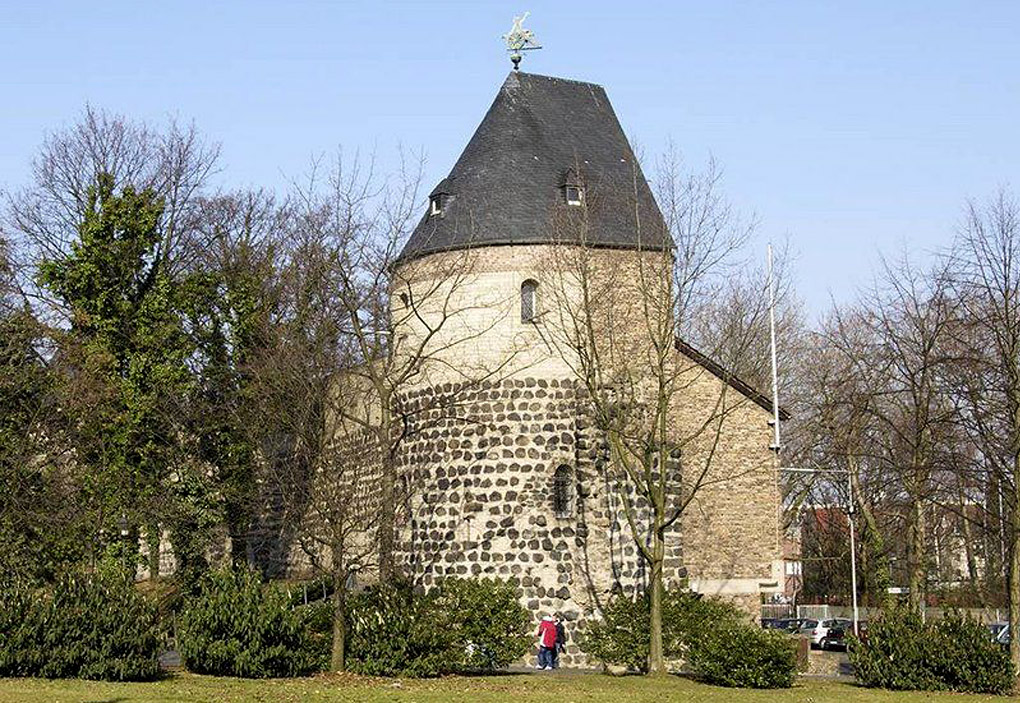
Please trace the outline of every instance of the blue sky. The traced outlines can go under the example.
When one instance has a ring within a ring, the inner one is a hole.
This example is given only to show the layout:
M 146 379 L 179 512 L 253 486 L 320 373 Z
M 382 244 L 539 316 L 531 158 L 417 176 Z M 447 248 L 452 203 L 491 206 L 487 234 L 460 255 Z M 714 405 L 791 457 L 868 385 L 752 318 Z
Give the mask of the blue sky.
M 825 308 L 830 295 L 843 301 L 871 280 L 880 252 L 931 251 L 950 242 L 966 197 L 985 198 L 1002 184 L 1020 189 L 1020 3 L 912 1 L 798 2 L 450 2 L 166 1 L 39 2 L 5 3 L 0 43 L 0 188 L 14 189 L 27 181 L 29 162 L 46 132 L 74 122 L 85 103 L 155 122 L 172 114 L 192 121 L 224 150 L 220 185 L 281 188 L 305 172 L 312 157 L 335 149 L 377 151 L 385 168 L 398 145 L 427 152 L 429 185 L 445 175 L 485 111 L 510 67 L 499 38 L 523 9 L 545 49 L 526 56 L 524 70 L 600 83 L 606 87 L 629 137 L 650 157 L 672 140 L 695 165 L 712 153 L 724 168 L 726 193 L 742 211 L 758 215 L 760 242 L 789 237 L 795 252 L 799 291 L 815 312 Z

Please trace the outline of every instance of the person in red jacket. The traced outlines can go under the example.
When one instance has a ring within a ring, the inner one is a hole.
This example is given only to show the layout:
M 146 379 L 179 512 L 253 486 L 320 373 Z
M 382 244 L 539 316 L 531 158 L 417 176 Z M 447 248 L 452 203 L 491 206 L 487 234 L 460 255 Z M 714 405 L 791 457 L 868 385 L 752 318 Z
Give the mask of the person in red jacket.
M 557 628 L 553 617 L 549 615 L 544 615 L 540 623 L 536 635 L 539 641 L 538 663 L 536 668 L 542 670 L 549 670 L 553 669 L 553 659 L 557 642 Z

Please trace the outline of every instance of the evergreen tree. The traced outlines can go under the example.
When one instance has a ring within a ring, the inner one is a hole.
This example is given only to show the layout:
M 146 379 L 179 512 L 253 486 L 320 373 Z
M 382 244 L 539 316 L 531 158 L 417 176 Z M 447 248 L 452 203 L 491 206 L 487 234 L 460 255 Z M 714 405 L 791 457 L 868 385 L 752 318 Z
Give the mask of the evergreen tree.
M 102 173 L 88 192 L 88 207 L 69 255 L 41 263 L 39 281 L 66 306 L 72 326 L 59 335 L 61 357 L 66 367 L 61 405 L 67 415 L 74 462 L 84 479 L 88 503 L 96 528 L 96 545 L 103 546 L 111 535 L 124 536 L 131 552 L 140 527 L 147 526 L 152 534 L 161 516 L 171 512 L 164 489 L 183 480 L 178 468 L 182 456 L 181 433 L 175 417 L 190 381 L 187 367 L 188 347 L 176 310 L 175 292 L 159 251 L 163 202 L 150 190 L 137 191 L 129 185 L 115 194 L 113 177 Z

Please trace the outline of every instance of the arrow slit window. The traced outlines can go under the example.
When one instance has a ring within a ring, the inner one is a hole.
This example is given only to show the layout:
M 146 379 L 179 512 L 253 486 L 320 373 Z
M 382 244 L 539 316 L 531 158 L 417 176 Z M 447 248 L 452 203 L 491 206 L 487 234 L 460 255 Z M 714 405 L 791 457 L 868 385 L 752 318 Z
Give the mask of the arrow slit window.
M 521 320 L 523 323 L 534 322 L 537 316 L 537 296 L 538 282 L 532 279 L 528 279 L 521 284 Z
M 573 488 L 572 483 L 573 473 L 570 467 L 565 465 L 561 465 L 556 469 L 553 479 L 553 503 L 554 513 L 557 518 L 568 518 L 572 516 L 573 512 L 572 508 Z

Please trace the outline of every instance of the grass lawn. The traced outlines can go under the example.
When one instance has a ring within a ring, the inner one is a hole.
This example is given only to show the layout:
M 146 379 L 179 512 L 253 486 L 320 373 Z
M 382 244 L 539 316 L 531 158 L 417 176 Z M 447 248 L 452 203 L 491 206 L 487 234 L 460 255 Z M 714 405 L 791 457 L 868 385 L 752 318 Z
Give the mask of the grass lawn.
M 762 701 L 785 703 L 893 703 L 999 701 L 1009 700 L 992 696 L 877 691 L 831 681 L 804 680 L 791 690 L 771 691 L 735 690 L 708 686 L 673 677 L 660 680 L 563 672 L 555 674 L 513 675 L 470 678 L 452 677 L 435 680 L 386 680 L 327 675 L 305 679 L 249 680 L 209 677 L 178 673 L 156 683 L 124 684 L 70 680 L 0 679 L 0 700 L 4 703 L 191 703 L 292 702 L 327 703 L 337 702 L 382 703 L 498 703 L 751 703 Z

